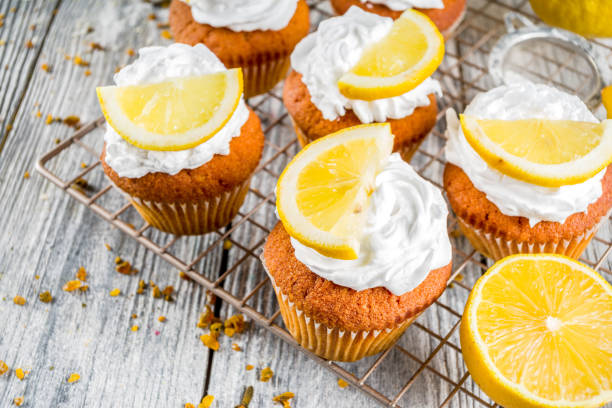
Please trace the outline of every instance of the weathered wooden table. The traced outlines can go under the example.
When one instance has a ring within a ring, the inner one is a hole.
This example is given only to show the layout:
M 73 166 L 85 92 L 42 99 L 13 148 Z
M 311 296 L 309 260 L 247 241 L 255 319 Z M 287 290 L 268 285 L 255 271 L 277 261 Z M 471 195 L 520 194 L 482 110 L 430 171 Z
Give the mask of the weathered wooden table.
M 109 84 L 116 69 L 136 58 L 132 51 L 146 45 L 171 43 L 163 34 L 168 9 L 133 0 L 1 0 L 0 9 L 0 185 L 0 357 L 12 370 L 0 378 L 0 406 L 12 406 L 13 398 L 23 396 L 26 407 L 182 407 L 187 402 L 197 404 L 204 394 L 214 394 L 218 408 L 237 406 L 247 384 L 255 387 L 251 407 L 273 406 L 272 397 L 286 391 L 294 392 L 293 407 L 374 407 L 377 401 L 358 389 L 374 390 L 379 401 L 414 407 L 494 405 L 471 381 L 462 362 L 456 328 L 470 287 L 490 262 L 474 252 L 449 222 L 455 249 L 455 279 L 438 303 L 425 312 L 389 353 L 354 364 L 324 365 L 336 372 L 327 370 L 264 327 L 255 324 L 232 339 L 222 336 L 219 352 L 203 347 L 196 323 L 207 302 L 206 288 L 179 277 L 178 270 L 120 230 L 134 222 L 133 236 L 144 237 L 179 259 L 192 260 L 204 250 L 208 254 L 192 268 L 211 282 L 223 276 L 216 288 L 239 298 L 254 294 L 244 303 L 261 316 L 270 317 L 270 327 L 283 331 L 273 293 L 257 260 L 266 231 L 275 221 L 272 190 L 276 176 L 296 150 L 294 135 L 279 98 L 281 85 L 268 95 L 248 101 L 263 118 L 267 140 L 264 161 L 243 210 L 231 229 L 201 237 L 177 239 L 137 224 L 140 220 L 119 193 L 109 188 L 100 199 L 100 206 L 117 211 L 114 227 L 68 194 L 81 194 L 68 184 L 60 190 L 33 170 L 39 157 L 56 146 L 70 145 L 45 166 L 64 181 L 84 170 L 89 186 L 82 191 L 88 198 L 107 185 L 96 159 L 70 137 L 74 130 L 54 119 L 77 115 L 84 124 L 101 116 L 95 94 L 96 85 Z M 438 73 L 446 94 L 439 102 L 441 110 L 451 106 L 460 111 L 475 93 L 493 86 L 486 69 L 486 54 L 502 32 L 501 15 L 510 10 L 530 11 L 526 0 L 472 0 L 466 19 L 447 45 L 447 58 Z M 443 118 L 412 162 L 423 175 L 439 185 L 443 166 Z M 606 224 L 582 259 L 610 278 L 610 222 Z M 557 53 L 528 66 L 545 71 L 544 78 L 564 87 L 567 76 L 580 76 L 567 61 L 561 70 Z M 173 303 L 152 297 L 150 289 L 137 296 L 139 280 L 176 288 Z M 88 290 L 67 293 L 61 289 L 82 266 L 86 269 Z M 330 15 L 326 2 L 311 1 L 313 25 Z M 138 272 L 129 276 L 115 272 L 115 257 L 127 259 Z M 103 130 L 98 127 L 82 139 L 99 152 Z M 223 318 L 237 312 L 226 301 L 213 304 L 216 314 Z M 270 366 L 275 374 L 269 382 L 258 381 L 261 368 Z M 353 384 L 344 390 L 337 385 L 338 374 L 346 377 Z M 38 295 L 47 290 L 53 295 L 52 303 L 41 303 Z M 23 307 L 12 302 L 17 294 L 27 299 Z M 22 368 L 29 373 L 20 381 L 14 369 Z M 77 383 L 66 382 L 72 372 L 81 375 Z M 121 289 L 118 297 L 109 296 L 113 288 Z M 243 351 L 232 350 L 231 343 L 238 344 Z M 256 368 L 247 372 L 247 363 Z

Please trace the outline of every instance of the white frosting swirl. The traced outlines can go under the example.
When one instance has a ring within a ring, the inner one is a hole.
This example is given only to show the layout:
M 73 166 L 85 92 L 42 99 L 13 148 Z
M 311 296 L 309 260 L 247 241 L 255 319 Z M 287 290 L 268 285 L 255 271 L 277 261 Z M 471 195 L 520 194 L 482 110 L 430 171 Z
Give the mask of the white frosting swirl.
M 362 123 L 383 122 L 389 118 L 398 119 L 412 114 L 417 107 L 428 106 L 430 102 L 428 95 L 433 93 L 441 95 L 440 84 L 429 77 L 413 90 L 399 96 L 371 101 L 349 99 L 340 93 L 337 82 L 342 75 L 350 70 L 359 60 L 363 51 L 367 46 L 380 40 L 389 32 L 393 23 L 392 19 L 366 12 L 354 5 L 342 16 L 331 18 L 320 23 L 318 30 L 305 37 L 296 47 L 291 56 L 292 68 L 302 75 L 302 80 L 309 90 L 312 102 L 322 112 L 324 119 L 333 120 L 344 115 L 347 109 L 352 109 Z
M 444 5 L 442 0 L 359 0 L 363 3 L 371 3 L 380 4 L 385 6 L 392 10 L 401 11 L 413 8 L 413 7 L 423 9 L 433 9 L 431 8 L 443 9 Z
M 376 179 L 376 188 L 372 196 L 359 254 L 357 260 L 341 260 L 327 257 L 291 238 L 296 258 L 316 274 L 335 283 L 358 291 L 376 287 L 384 287 L 396 295 L 401 295 L 414 289 L 426 278 L 430 271 L 447 265 L 451 262 L 452 251 L 447 232 L 447 207 L 440 190 L 419 176 L 396 152 L 391 156 L 387 165 Z
M 121 177 L 137 178 L 153 172 L 175 174 L 184 169 L 197 168 L 211 160 L 215 154 L 225 155 L 229 154 L 231 139 L 240 135 L 241 128 L 249 116 L 249 111 L 242 97 L 238 107 L 224 127 L 210 139 L 194 148 L 177 151 L 155 151 L 141 149 L 127 142 L 108 124 L 104 139 L 106 143 L 106 163 Z M 121 86 L 160 82 L 172 78 L 206 74 L 227 70 L 220 60 L 207 48 L 201 44 L 192 47 L 188 45 L 176 43 L 167 47 L 148 47 L 140 49 L 138 59 L 113 76 L 115 83 Z
M 504 215 L 528 217 L 531 228 L 541 221 L 554 221 L 562 223 L 572 214 L 583 212 L 603 194 L 601 181 L 605 173 L 605 169 L 583 183 L 552 188 L 535 185 L 507 176 L 489 166 L 470 145 L 464 135 L 454 111 L 447 112 L 447 131 L 446 160 L 462 168 L 477 189 L 486 194 L 487 199 L 496 205 Z M 476 96 L 466 109 L 465 114 L 487 119 L 515 120 L 534 118 L 557 120 L 570 120 L 590 122 L 599 122 L 579 98 L 545 85 L 523 82 L 506 86 L 502 86 Z
M 275 30 L 280 30 L 286 27 L 295 13 L 298 0 L 182 0 L 191 6 L 192 15 L 195 21 L 215 27 L 224 27 L 236 31 Z

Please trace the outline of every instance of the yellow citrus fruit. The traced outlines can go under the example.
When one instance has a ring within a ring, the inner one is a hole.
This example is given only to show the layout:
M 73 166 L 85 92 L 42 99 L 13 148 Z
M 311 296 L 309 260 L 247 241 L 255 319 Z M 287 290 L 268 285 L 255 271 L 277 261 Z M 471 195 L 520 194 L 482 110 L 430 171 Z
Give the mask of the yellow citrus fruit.
M 607 117 L 608 119 L 612 119 L 612 85 L 605 87 L 602 91 L 602 100 L 605 110 L 606 108 Z
M 398 96 L 415 88 L 435 71 L 442 61 L 444 54 L 444 39 L 434 23 L 426 15 L 411 9 L 404 12 L 394 23 L 389 33 L 380 41 L 365 49 L 359 61 L 349 72 L 344 74 L 338 81 L 339 90 L 345 96 L 352 99 L 371 100 Z
M 512 121 L 481 119 L 465 115 L 460 115 L 461 126 L 468 142 L 475 150 L 490 166 L 511 177 L 541 186 L 554 187 L 580 183 L 592 177 L 607 166 L 612 160 L 612 122 L 608 120 L 601 123 L 596 123 L 562 120 L 529 119 Z
M 97 88 L 98 97 L 104 116 L 112 128 L 128 142 L 140 148 L 148 150 L 183 150 L 197 146 L 214 136 L 228 121 L 238 106 L 243 90 L 242 73 L 239 68 L 226 71 L 191 77 L 176 78 L 157 83 L 131 86 L 109 86 Z
M 594 270 L 568 257 L 551 254 L 521 254 L 507 257 L 497 262 L 477 282 L 471 292 L 461 321 L 460 338 L 463 356 L 467 367 L 474 380 L 487 395 L 505 408 L 566 407 L 596 407 L 612 401 L 612 286 Z
M 296 155 L 281 174 L 276 189 L 278 214 L 285 228 L 293 238 L 327 256 L 340 259 L 357 259 L 359 250 L 359 239 L 364 224 L 370 196 L 373 192 L 376 175 L 384 168 L 392 151 L 393 137 L 388 123 L 378 123 L 347 128 L 312 142 Z
M 609 0 L 529 0 L 534 11 L 545 23 L 571 31 L 587 37 L 612 37 L 612 31 L 612 2 Z

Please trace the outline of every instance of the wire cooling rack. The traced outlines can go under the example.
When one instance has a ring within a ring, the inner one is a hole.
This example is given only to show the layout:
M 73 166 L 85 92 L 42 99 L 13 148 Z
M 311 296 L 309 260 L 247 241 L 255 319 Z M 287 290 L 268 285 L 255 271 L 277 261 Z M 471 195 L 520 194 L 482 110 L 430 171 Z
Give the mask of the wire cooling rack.
M 265 95 L 247 101 L 261 118 L 266 138 L 263 158 L 254 175 L 249 193 L 239 214 L 228 227 L 201 237 L 176 237 L 153 229 L 138 216 L 130 203 L 104 176 L 99 159 L 104 122 L 101 118 L 85 126 L 40 159 L 37 168 L 40 173 L 102 218 L 140 243 L 246 316 L 303 352 L 320 364 L 385 406 L 393 407 L 408 406 L 496 406 L 472 381 L 462 362 L 457 330 L 466 299 L 473 284 L 491 263 L 475 251 L 459 233 L 454 218 L 449 218 L 449 232 L 453 246 L 453 272 L 444 295 L 412 324 L 397 344 L 387 351 L 356 363 L 337 363 L 323 360 L 298 346 L 283 325 L 271 285 L 258 259 L 267 235 L 276 222 L 274 186 L 279 174 L 299 148 L 281 98 L 282 84 Z M 444 111 L 451 107 L 460 112 L 477 93 L 491 88 L 493 84 L 487 69 L 487 55 L 504 30 L 503 16 L 512 10 L 535 20 L 527 0 L 469 0 L 465 19 L 448 40 L 445 60 L 435 75 L 442 84 L 444 96 L 438 100 L 439 110 L 437 125 L 413 158 L 412 164 L 422 176 L 440 188 L 444 163 Z M 589 72 L 584 71 L 568 49 L 552 46 L 545 49 L 534 48 L 525 51 L 527 60 L 519 65 L 527 77 L 578 93 Z M 612 280 L 608 256 L 612 250 L 611 224 L 608 219 L 587 249 L 581 260 Z M 312 0 L 310 4 L 313 29 L 322 20 L 333 15 L 329 2 Z M 220 255 L 225 259 L 220 276 L 209 276 L 203 259 Z M 607 56 L 612 56 L 612 48 L 602 43 L 595 43 Z M 65 165 L 82 161 L 91 163 L 84 168 Z

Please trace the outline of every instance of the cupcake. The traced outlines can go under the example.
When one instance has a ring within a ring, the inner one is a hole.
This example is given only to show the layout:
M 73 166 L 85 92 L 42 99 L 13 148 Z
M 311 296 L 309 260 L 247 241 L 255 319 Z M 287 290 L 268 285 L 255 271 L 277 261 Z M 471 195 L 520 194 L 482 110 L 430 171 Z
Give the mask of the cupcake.
M 127 194 L 134 206 L 147 222 L 157 229 L 179 235 L 203 234 L 228 224 L 237 213 L 248 191 L 251 176 L 259 162 L 263 150 L 264 136 L 257 116 L 240 97 L 237 108 L 222 128 L 208 140 L 192 148 L 174 151 L 158 151 L 142 149 L 127 142 L 108 123 L 104 139 L 104 147 L 101 156 L 104 172 L 117 187 Z M 114 81 L 118 86 L 136 85 L 160 82 L 173 78 L 193 76 L 225 71 L 226 69 L 217 57 L 202 44 L 193 47 L 182 44 L 175 44 L 168 47 L 149 47 L 139 50 L 139 58 L 114 75 Z
M 169 19 L 170 29 L 174 38 L 178 42 L 192 45 L 203 43 L 229 68 L 242 68 L 245 82 L 245 94 L 247 98 L 264 93 L 272 88 L 285 77 L 290 65 L 289 57 L 295 46 L 309 32 L 309 11 L 305 0 L 173 0 L 170 6 Z
M 373 13 L 386 17 L 390 17 L 396 19 L 406 10 L 415 7 L 419 11 L 427 15 L 436 25 L 446 39 L 460 23 L 465 13 L 466 5 L 466 0 L 331 0 L 332 7 L 339 14 L 343 14 L 352 6 L 356 6 Z
M 545 187 L 511 177 L 489 166 L 468 142 L 453 110 L 447 112 L 447 133 L 446 158 L 448 162 L 444 172 L 444 188 L 461 230 L 478 251 L 495 260 L 517 253 L 557 253 L 578 259 L 601 223 L 607 219 L 612 205 L 612 172 L 609 167 L 583 182 L 555 187 Z M 579 98 L 548 86 L 525 82 L 512 85 L 499 87 L 477 96 L 465 110 L 465 114 L 482 119 L 494 119 L 509 120 L 532 119 L 567 120 L 598 123 L 598 121 Z
M 285 81 L 283 93 L 283 102 L 292 119 L 299 142 L 303 146 L 326 135 L 351 126 L 376 122 L 390 122 L 394 137 L 394 151 L 399 152 L 404 160 L 409 161 L 424 139 L 435 125 L 437 114 L 436 95 L 442 95 L 439 82 L 429 76 L 415 88 L 398 96 L 368 101 L 348 98 L 341 93 L 337 85 L 339 78 L 358 62 L 365 48 L 386 36 L 393 24 L 392 19 L 366 12 L 353 6 L 345 15 L 322 21 L 317 31 L 310 34 L 299 43 L 291 56 L 291 63 L 293 70 Z
M 279 204 L 282 200 L 277 185 L 277 207 L 281 220 L 271 232 L 264 246 L 262 261 L 275 290 L 285 325 L 300 345 L 325 359 L 344 361 L 354 361 L 380 352 L 392 346 L 410 324 L 441 295 L 445 288 L 451 272 L 452 251 L 447 232 L 447 207 L 440 190 L 419 176 L 397 153 L 393 153 L 375 178 L 374 187 L 365 216 L 364 227 L 359 239 L 359 250 L 356 259 L 339 259 L 324 255 L 314 246 L 306 245 L 302 239 L 289 234 L 296 226 L 289 225 Z M 301 182 L 310 183 L 301 176 Z

